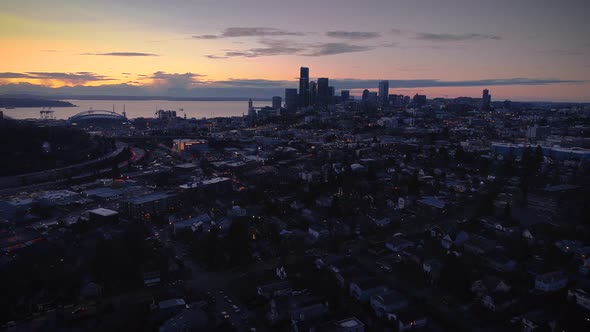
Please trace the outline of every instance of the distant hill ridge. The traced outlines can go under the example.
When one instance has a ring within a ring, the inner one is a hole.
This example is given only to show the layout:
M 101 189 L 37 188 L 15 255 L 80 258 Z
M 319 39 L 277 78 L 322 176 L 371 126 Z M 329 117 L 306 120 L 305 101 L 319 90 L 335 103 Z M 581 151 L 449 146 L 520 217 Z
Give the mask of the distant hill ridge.
M 0 96 L 0 108 L 16 108 L 39 107 L 75 107 L 76 105 L 66 101 L 47 99 L 41 97 L 22 95 L 11 95 L 9 96 Z

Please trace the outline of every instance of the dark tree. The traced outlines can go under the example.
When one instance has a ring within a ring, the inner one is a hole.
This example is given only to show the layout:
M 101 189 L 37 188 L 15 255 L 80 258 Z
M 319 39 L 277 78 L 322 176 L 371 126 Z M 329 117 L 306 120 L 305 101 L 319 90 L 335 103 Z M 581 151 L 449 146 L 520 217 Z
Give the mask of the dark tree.
M 117 161 L 113 161 L 112 166 L 112 177 L 115 178 L 119 178 L 121 175 L 119 167 Z
M 249 218 L 243 217 L 234 220 L 231 225 L 229 229 L 229 234 L 228 239 L 229 243 L 230 257 L 232 265 L 239 265 L 244 263 L 248 260 L 249 256 L 249 250 L 248 245 L 250 237 L 249 230 Z
M 455 154 L 455 159 L 458 161 L 462 162 L 464 160 L 465 154 L 464 150 L 460 144 L 456 149 Z

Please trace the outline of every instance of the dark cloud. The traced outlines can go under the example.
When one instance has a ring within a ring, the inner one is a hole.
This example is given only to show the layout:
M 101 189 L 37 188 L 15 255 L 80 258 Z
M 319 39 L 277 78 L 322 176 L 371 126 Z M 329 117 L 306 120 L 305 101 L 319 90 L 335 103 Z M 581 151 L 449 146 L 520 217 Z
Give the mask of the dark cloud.
M 376 32 L 351 31 L 346 31 L 338 30 L 336 31 L 329 31 L 325 34 L 330 37 L 343 39 L 356 40 L 360 40 L 371 39 L 380 37 L 380 33 Z
M 455 34 L 448 33 L 428 32 L 419 32 L 415 31 L 396 28 L 392 28 L 390 31 L 391 33 L 399 35 L 405 35 L 413 39 L 429 41 L 444 42 L 468 41 L 483 40 L 500 40 L 503 38 L 501 36 L 490 34 L 473 33 Z
M 174 77 L 179 77 L 192 78 L 203 77 L 207 76 L 207 75 L 188 72 L 186 73 L 167 73 L 163 71 L 157 71 L 150 76 L 150 78 L 157 79 L 166 79 Z M 147 76 L 145 75 L 137 75 L 140 76 Z
M 287 55 L 314 56 L 323 56 L 365 51 L 373 49 L 371 46 L 363 46 L 344 43 L 329 43 L 307 44 L 299 43 L 286 40 L 267 40 L 263 39 L 258 42 L 263 46 L 242 50 L 228 50 L 221 55 L 208 55 L 205 57 L 212 59 L 223 59 L 235 57 L 241 57 L 252 58 L 268 56 Z
M 311 47 L 311 51 L 303 55 L 310 56 L 317 56 L 334 55 L 348 53 L 367 51 L 373 49 L 373 47 L 367 46 L 355 45 L 344 43 L 326 43 L 322 44 L 315 45 Z
M 72 83 L 81 83 L 93 81 L 102 81 L 111 80 L 113 79 L 105 76 L 90 72 L 75 72 L 71 73 L 61 72 L 25 72 L 31 76 L 30 78 L 40 79 L 55 80 L 60 80 Z
M 80 55 L 85 55 L 106 56 L 111 56 L 130 57 L 143 57 L 160 56 L 157 54 L 138 52 L 108 52 L 106 53 L 83 53 Z
M 223 55 L 208 55 L 205 57 L 212 59 L 222 59 L 234 57 L 239 57 L 254 58 L 258 57 L 282 55 L 293 54 L 299 54 L 303 49 L 303 45 L 285 40 L 271 40 L 263 39 L 258 42 L 263 46 L 242 50 L 226 50 Z
M 0 79 L 9 79 L 28 78 L 32 78 L 32 76 L 24 73 L 6 72 L 1 72 L 0 75 Z
M 68 84 L 83 84 L 88 82 L 99 81 L 107 81 L 113 79 L 105 76 L 90 72 L 75 72 L 71 73 L 63 72 L 28 72 L 20 73 L 8 72 L 0 73 L 0 79 L 23 79 L 46 80 L 57 80 L 62 81 Z
M 220 56 L 214 55 L 210 54 L 212 55 L 205 55 L 206 58 L 218 60 L 216 59 L 225 59 L 229 58 L 225 56 Z
M 267 27 L 231 27 L 226 29 L 219 35 L 213 35 L 209 34 L 192 36 L 192 38 L 197 39 L 215 39 L 222 38 L 245 37 L 269 37 L 292 36 L 303 36 L 305 33 L 298 32 L 288 31 L 280 29 Z
M 476 80 L 454 81 L 446 81 L 434 79 L 404 80 L 389 80 L 391 88 L 400 88 L 453 87 L 499 86 L 520 85 L 537 85 L 586 83 L 590 82 L 589 80 L 572 80 L 550 79 L 511 78 L 506 79 L 492 79 Z M 330 82 L 340 89 L 360 89 L 373 87 L 377 87 L 379 80 L 367 80 L 345 79 L 335 79 Z
M 261 79 L 231 79 L 227 80 L 215 81 L 214 84 L 217 84 L 230 87 L 262 87 L 267 88 L 279 86 L 287 86 L 292 85 L 292 82 L 286 81 L 271 80 Z
M 227 51 L 224 56 L 219 58 L 239 57 L 256 57 L 263 56 L 263 54 L 257 53 L 256 53 L 255 49 L 251 49 L 253 50 L 245 51 Z
M 204 35 L 196 35 L 192 36 L 192 38 L 197 39 L 216 39 L 220 38 L 219 36 L 208 34 Z
M 300 36 L 304 35 L 304 33 L 287 31 L 279 29 L 274 28 L 262 27 L 233 27 L 231 28 L 227 28 L 223 33 L 224 37 L 253 37 L 282 36 Z
M 414 39 L 430 41 L 436 41 L 445 42 L 477 40 L 500 40 L 501 38 L 500 36 L 494 35 L 474 33 L 462 34 L 436 33 L 425 33 L 416 33 Z

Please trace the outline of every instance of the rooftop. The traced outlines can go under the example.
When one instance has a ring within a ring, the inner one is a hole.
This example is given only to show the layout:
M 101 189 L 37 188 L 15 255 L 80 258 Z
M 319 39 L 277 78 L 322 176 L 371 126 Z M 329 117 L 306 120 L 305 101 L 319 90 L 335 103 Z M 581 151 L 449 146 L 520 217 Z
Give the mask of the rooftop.
M 129 199 L 128 202 L 132 204 L 143 204 L 163 199 L 167 199 L 175 196 L 174 195 L 174 194 L 165 193 L 161 192 L 154 192 L 156 193 L 152 193 L 133 198 Z
M 99 215 L 105 217 L 117 215 L 119 213 L 116 211 L 104 208 L 98 208 L 96 209 L 90 210 L 88 211 L 89 213 Z
M 347 318 L 337 322 L 336 323 L 337 326 L 347 328 L 351 328 L 355 327 L 364 326 L 364 325 L 360 320 L 355 317 L 350 317 L 352 318 Z

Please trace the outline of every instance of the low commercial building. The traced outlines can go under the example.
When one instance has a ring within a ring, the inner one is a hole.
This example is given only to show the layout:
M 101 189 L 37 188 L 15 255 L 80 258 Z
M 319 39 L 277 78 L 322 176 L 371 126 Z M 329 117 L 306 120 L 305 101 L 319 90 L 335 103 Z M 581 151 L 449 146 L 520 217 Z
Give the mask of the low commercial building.
M 122 213 L 130 219 L 136 219 L 149 220 L 154 218 L 161 217 L 172 210 L 173 210 L 176 204 L 176 194 L 158 192 L 148 194 L 131 198 L 121 202 L 119 206 Z
M 174 139 L 173 142 L 173 150 L 174 150 L 180 153 L 186 152 L 189 153 L 195 153 L 204 152 L 208 150 L 208 141 L 201 139 Z
M 38 202 L 41 204 L 51 206 L 59 206 L 68 205 L 80 199 L 80 195 L 75 192 L 67 190 L 55 190 L 53 191 L 46 191 L 41 193 L 37 198 Z
M 205 231 L 210 229 L 214 224 L 212 220 L 208 214 L 203 214 L 186 220 L 178 221 L 173 223 L 173 231 L 176 235 L 179 231 L 188 230 L 194 232 L 201 231 L 199 230 Z
M 229 193 L 232 191 L 232 182 L 230 178 L 224 177 L 215 177 L 213 178 L 205 179 L 181 185 L 179 187 L 183 194 L 188 197 L 193 199 L 204 198 L 209 198 Z

